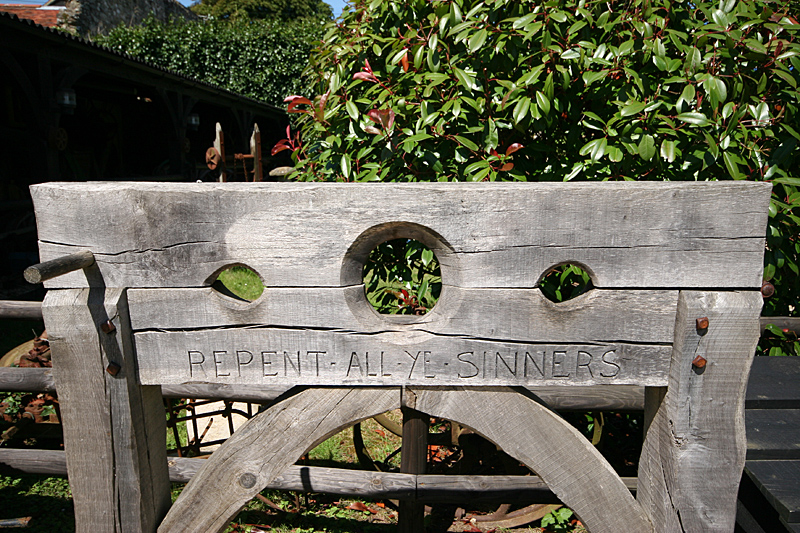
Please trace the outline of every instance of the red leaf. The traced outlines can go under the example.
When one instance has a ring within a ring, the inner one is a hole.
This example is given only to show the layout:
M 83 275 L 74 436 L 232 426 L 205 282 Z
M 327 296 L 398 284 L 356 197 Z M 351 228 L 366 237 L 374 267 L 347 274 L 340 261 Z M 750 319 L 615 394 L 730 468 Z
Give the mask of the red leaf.
M 510 162 L 508 162 L 501 167 L 500 171 L 506 171 L 510 170 L 514 168 L 514 163 Z
M 287 112 L 291 113 L 293 112 L 297 113 L 303 111 L 292 111 L 296 106 L 302 104 L 312 105 L 312 102 L 308 99 L 304 97 L 296 95 L 292 95 L 284 99 L 284 101 L 289 103 L 288 109 L 287 107 Z
M 378 81 L 376 77 L 371 73 L 362 71 L 357 73 L 353 75 L 353 79 L 357 79 L 367 81 L 373 82 L 377 82 Z
M 356 501 L 347 506 L 346 509 L 352 510 L 356 510 L 364 512 L 368 512 L 374 514 L 378 512 L 372 509 L 371 509 L 361 502 Z
M 365 128 L 364 126 L 364 131 L 368 133 L 375 134 L 380 134 L 380 130 L 372 126 L 366 126 Z
M 367 115 L 369 119 L 376 123 L 380 123 L 385 130 L 391 130 L 395 119 L 395 114 L 393 110 L 389 109 L 371 109 Z
M 404 289 L 401 289 L 400 291 L 403 297 L 403 299 L 405 299 L 407 300 L 409 296 L 408 292 Z
M 386 436 L 384 431 L 380 429 L 375 429 L 377 430 L 373 430 L 377 433 L 382 437 L 384 437 Z
M 404 72 L 407 72 L 409 68 L 408 52 L 406 50 L 406 53 L 402 56 L 401 60 L 401 64 L 403 68 Z
M 365 70 L 370 73 L 372 73 L 373 72 L 370 65 L 368 60 L 366 58 L 365 60 Z
M 519 143 L 513 143 L 507 148 L 506 152 L 506 156 L 510 155 L 519 150 L 525 147 Z
M 288 141 L 284 139 L 280 141 L 272 148 L 271 153 L 273 156 L 278 153 L 282 151 L 291 149 L 291 148 L 288 143 Z

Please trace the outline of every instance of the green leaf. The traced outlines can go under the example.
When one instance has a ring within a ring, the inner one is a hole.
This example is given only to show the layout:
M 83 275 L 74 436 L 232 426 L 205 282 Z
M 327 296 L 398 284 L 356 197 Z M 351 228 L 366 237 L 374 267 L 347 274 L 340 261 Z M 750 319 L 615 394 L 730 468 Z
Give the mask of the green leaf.
M 607 149 L 608 156 L 610 161 L 614 162 L 618 162 L 622 161 L 624 155 L 622 150 L 616 146 L 608 146 Z
M 607 145 L 607 139 L 603 137 L 601 138 L 592 140 L 584 145 L 579 151 L 579 155 L 586 156 L 588 154 L 593 161 L 597 161 L 601 159 L 605 153 Z
M 675 141 L 665 139 L 662 143 L 660 151 L 661 158 L 670 163 L 674 162 L 676 157 L 676 145 Z
M 562 52 L 561 57 L 562 59 L 566 60 L 579 59 L 580 57 L 580 53 L 578 49 L 569 49 Z
M 654 157 L 656 153 L 655 142 L 654 138 L 650 135 L 643 135 L 640 140 L 638 147 L 638 153 L 643 160 L 649 161 Z
M 643 111 L 646 106 L 646 103 L 636 102 L 627 105 L 621 109 L 620 113 L 622 117 L 630 116 L 635 115 Z
M 478 150 L 478 146 L 472 141 L 466 138 L 461 136 L 455 135 L 454 137 L 460 144 L 473 151 L 477 151 Z
M 743 179 L 744 177 L 739 171 L 737 161 L 735 160 L 740 159 L 736 155 L 726 151 L 722 155 L 725 166 L 729 173 L 731 177 L 735 180 Z
M 709 124 L 709 122 L 705 114 L 696 112 L 688 112 L 679 114 L 676 118 L 681 121 L 700 126 L 705 126 Z
M 512 24 L 512 28 L 515 30 L 525 27 L 538 16 L 538 13 L 534 12 L 526 15 L 515 20 Z
M 346 110 L 348 114 L 353 120 L 357 120 L 359 114 L 357 106 L 350 100 L 346 100 L 345 104 Z
M 523 120 L 527 114 L 531 103 L 530 98 L 526 97 L 522 97 L 516 104 L 512 113 L 513 119 L 515 124 L 519 124 Z
M 587 87 L 593 83 L 606 77 L 609 71 L 604 70 L 599 72 L 591 71 L 585 71 L 582 76 L 583 81 Z
M 472 36 L 469 40 L 468 46 L 470 54 L 473 53 L 482 47 L 486 41 L 488 34 L 486 29 L 481 29 Z
M 540 91 L 536 91 L 536 100 L 537 104 L 541 110 L 545 115 L 549 115 L 550 109 L 550 102 L 546 96 Z
M 475 75 L 467 72 L 457 67 L 453 67 L 453 71 L 460 84 L 466 89 L 471 92 L 475 86 Z
M 781 78 L 792 86 L 792 88 L 797 88 L 797 82 L 795 78 L 790 73 L 783 70 L 779 68 L 772 69 L 772 73 L 776 75 Z
M 340 163 L 341 170 L 345 179 L 349 178 L 351 170 L 351 163 L 350 156 L 346 153 L 342 155 Z

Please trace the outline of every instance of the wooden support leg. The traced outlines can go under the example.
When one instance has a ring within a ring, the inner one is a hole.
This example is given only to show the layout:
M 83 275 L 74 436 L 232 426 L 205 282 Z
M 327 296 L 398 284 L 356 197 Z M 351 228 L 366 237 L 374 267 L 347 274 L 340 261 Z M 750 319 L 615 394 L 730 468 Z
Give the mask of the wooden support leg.
M 759 318 L 763 297 L 757 292 L 716 292 L 682 291 L 679 298 L 668 392 L 658 406 L 646 436 L 640 461 L 637 497 L 659 532 L 710 531 L 733 531 L 735 524 L 737 491 L 745 459 L 744 398 L 750 368 L 759 336 Z
M 401 409 L 403 417 L 403 429 L 401 459 L 401 473 L 422 474 L 426 473 L 427 461 L 427 442 L 430 416 L 404 405 Z M 424 531 L 424 503 L 415 501 L 401 500 L 399 509 L 398 526 L 398 533 L 420 533 Z M 404 395 L 408 393 L 404 389 Z
M 153 532 L 169 507 L 170 492 L 165 446 L 165 418 L 159 387 L 138 386 L 125 291 L 117 289 L 92 288 L 50 291 L 44 300 L 43 313 L 50 339 L 56 385 L 61 406 L 68 471 L 75 506 L 76 532 Z

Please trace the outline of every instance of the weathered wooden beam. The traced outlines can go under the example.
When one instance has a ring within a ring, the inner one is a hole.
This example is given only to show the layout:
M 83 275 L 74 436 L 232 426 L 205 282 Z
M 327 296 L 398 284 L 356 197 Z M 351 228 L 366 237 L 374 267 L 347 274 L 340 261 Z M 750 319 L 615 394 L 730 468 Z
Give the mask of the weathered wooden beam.
M 430 416 L 415 410 L 404 403 L 401 409 L 403 420 L 403 428 L 400 473 L 417 474 L 425 474 L 428 460 L 428 436 Z M 424 505 L 416 501 L 408 500 L 401 500 L 399 505 L 398 528 L 398 533 L 416 533 L 424 530 Z M 402 393 L 405 400 L 406 391 Z M 412 405 L 416 402 L 412 400 Z
M 644 388 L 637 386 L 612 386 L 599 385 L 580 387 L 529 387 L 528 389 L 555 411 L 642 411 L 644 407 Z M 255 403 L 269 403 L 289 390 L 289 386 L 265 387 L 224 385 L 220 384 L 191 384 L 187 385 L 161 385 L 162 396 L 168 398 L 196 398 L 222 400 L 231 400 Z M 51 368 L 0 368 L 0 391 L 51 392 L 56 390 Z
M 737 492 L 745 460 L 746 448 L 744 409 L 747 380 L 759 335 L 759 316 L 763 303 L 760 291 L 734 292 L 682 291 L 679 300 L 671 375 L 666 396 L 660 401 L 645 438 L 639 465 L 639 487 L 637 499 L 647 510 L 658 532 L 732 531 L 735 524 Z
M 31 301 L 0 300 L 0 319 L 40 320 L 42 320 L 41 302 Z
M 269 287 L 341 287 L 362 283 L 363 264 L 372 248 L 383 240 L 404 237 L 417 239 L 437 253 L 445 284 L 468 288 L 532 288 L 550 268 L 568 261 L 587 266 L 596 288 L 760 288 L 770 183 L 728 182 L 509 183 L 481 184 L 402 184 L 380 183 L 357 187 L 347 184 L 282 183 L 54 183 L 34 185 L 31 190 L 37 214 L 41 258 L 50 260 L 83 246 L 94 252 L 105 287 L 179 287 L 208 285 L 217 271 L 242 262 L 260 274 Z M 50 288 L 87 286 L 87 277 L 70 274 L 47 282 Z M 374 197 L 393 198 L 391 203 L 375 204 Z
M 91 266 L 95 263 L 94 254 L 88 250 L 81 251 L 59 257 L 40 263 L 31 266 L 25 269 L 24 274 L 25 280 L 32 284 L 37 284 L 62 275 Z
M 267 485 L 269 489 L 327 493 L 379 499 L 405 499 L 422 501 L 428 503 L 460 503 L 465 501 L 487 503 L 548 502 L 558 500 L 539 476 L 477 476 L 455 475 L 420 475 L 292 465 Z M 53 475 L 67 475 L 65 451 L 55 450 L 0 449 L 0 468 L 18 472 Z M 195 458 L 170 457 L 168 461 L 170 482 L 188 483 L 196 474 L 207 460 Z M 637 487 L 637 478 L 621 478 L 630 491 L 635 491 Z
M 51 368 L 32 368 L 0 367 L 0 391 L 9 392 L 15 391 L 28 392 L 54 392 L 56 388 Z
M 154 531 L 169 505 L 169 486 L 164 439 L 166 429 L 163 404 L 158 387 L 143 387 L 136 383 L 125 292 L 119 289 L 92 289 L 50 291 L 44 298 L 43 311 L 48 330 L 60 405 L 70 482 L 75 508 L 77 532 L 93 532 Z

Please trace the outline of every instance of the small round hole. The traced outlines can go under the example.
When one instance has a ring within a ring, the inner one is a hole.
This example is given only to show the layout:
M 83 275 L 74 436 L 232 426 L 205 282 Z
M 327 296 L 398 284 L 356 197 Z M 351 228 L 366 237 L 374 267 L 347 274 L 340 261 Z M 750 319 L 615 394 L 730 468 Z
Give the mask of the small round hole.
M 215 280 L 210 286 L 223 295 L 240 300 L 250 302 L 254 301 L 260 297 L 264 290 L 264 285 L 259 275 L 251 269 L 243 265 L 233 265 L 219 272 Z
M 433 251 L 417 240 L 405 238 L 398 238 L 381 243 L 371 250 L 363 269 L 363 280 L 367 300 L 379 314 L 423 315 L 431 310 L 440 296 L 442 285 L 440 265 Z
M 539 283 L 539 287 L 545 297 L 549 300 L 556 303 L 564 302 L 575 298 L 591 290 L 593 286 L 589 272 L 584 268 L 575 264 L 562 264 L 547 271 L 542 277 Z

